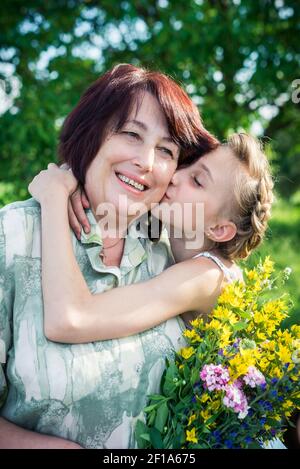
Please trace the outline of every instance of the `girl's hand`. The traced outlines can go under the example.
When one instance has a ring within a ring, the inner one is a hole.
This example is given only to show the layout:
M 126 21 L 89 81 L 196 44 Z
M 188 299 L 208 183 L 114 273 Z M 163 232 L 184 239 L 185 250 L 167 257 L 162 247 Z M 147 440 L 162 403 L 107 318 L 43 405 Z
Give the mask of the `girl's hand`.
M 69 197 L 77 190 L 78 182 L 71 171 L 59 168 L 56 164 L 50 163 L 47 170 L 42 170 L 32 181 L 29 185 L 28 189 L 30 193 L 38 202 L 42 203 L 47 199 L 51 201 L 51 198 L 55 196 L 58 193 L 65 193 L 65 197 Z
M 79 185 L 74 193 L 70 197 L 68 205 L 68 211 L 69 223 L 77 238 L 80 239 L 81 231 L 82 226 L 86 233 L 90 232 L 90 225 L 88 219 L 84 210 L 85 208 L 89 208 L 89 202 L 85 193 L 83 189 Z

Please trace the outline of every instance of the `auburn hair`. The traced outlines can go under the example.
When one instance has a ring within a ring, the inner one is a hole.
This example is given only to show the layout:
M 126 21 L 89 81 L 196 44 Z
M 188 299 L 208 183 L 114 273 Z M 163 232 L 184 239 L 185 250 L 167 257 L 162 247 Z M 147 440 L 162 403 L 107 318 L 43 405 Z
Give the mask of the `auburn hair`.
M 84 185 L 86 172 L 90 164 L 97 154 L 113 122 L 114 130 L 120 130 L 128 118 L 135 105 L 138 105 L 145 92 L 151 93 L 157 100 L 165 117 L 170 135 L 173 140 L 180 148 L 178 166 L 190 164 L 202 155 L 216 148 L 219 144 L 218 140 L 204 128 L 198 109 L 182 88 L 175 81 L 163 74 L 155 71 L 151 71 L 128 64 L 119 64 L 98 78 L 84 93 L 76 106 L 66 118 L 60 135 L 59 150 L 60 160 L 68 164 L 80 183 Z

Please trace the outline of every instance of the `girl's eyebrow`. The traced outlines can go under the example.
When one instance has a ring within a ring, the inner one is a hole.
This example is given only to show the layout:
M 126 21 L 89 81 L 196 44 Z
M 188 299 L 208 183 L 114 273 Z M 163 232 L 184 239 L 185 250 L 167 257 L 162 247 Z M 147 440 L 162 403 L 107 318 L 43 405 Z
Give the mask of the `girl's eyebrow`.
M 207 166 L 202 162 L 199 163 L 200 166 L 206 173 L 210 179 L 212 183 L 213 182 L 214 184 L 214 180 L 212 176 L 211 172 Z

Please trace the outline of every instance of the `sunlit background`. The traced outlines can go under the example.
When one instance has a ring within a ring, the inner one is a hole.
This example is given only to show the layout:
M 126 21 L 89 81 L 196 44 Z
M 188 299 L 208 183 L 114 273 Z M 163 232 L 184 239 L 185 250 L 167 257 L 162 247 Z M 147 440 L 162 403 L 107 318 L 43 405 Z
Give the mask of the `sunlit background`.
M 64 119 L 86 87 L 104 71 L 119 62 L 127 62 L 160 70 L 170 75 L 183 85 L 201 111 L 206 127 L 223 140 L 232 131 L 247 130 L 262 138 L 266 144 L 276 180 L 277 200 L 268 237 L 263 246 L 247 263 L 255 264 L 260 255 L 271 254 L 278 268 L 291 267 L 293 272 L 287 288 L 292 294 L 295 305 L 289 322 L 300 322 L 300 296 L 298 279 L 300 275 L 300 112 L 300 2 L 296 0 L 141 0 L 137 1 L 15 0 L 2 0 L 0 7 L 0 207 L 10 202 L 28 198 L 27 186 L 32 177 L 50 161 L 56 161 L 57 137 Z

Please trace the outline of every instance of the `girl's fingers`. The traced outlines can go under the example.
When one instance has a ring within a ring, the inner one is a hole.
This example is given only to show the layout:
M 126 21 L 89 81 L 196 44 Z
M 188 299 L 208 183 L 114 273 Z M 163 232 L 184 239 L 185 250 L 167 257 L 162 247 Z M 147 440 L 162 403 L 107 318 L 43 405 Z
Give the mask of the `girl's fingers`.
M 89 205 L 90 207 L 89 201 L 84 190 L 82 190 L 81 199 L 82 199 L 82 203 L 84 207 L 85 208 L 89 208 Z
M 57 168 L 57 165 L 54 163 L 49 163 L 47 167 L 49 169 L 53 168 Z
M 78 239 L 80 240 L 81 232 L 81 227 L 73 210 L 71 203 L 69 199 L 68 206 L 68 213 L 69 223 L 71 227 L 77 238 Z
M 90 231 L 90 225 L 86 215 L 84 209 L 82 201 L 81 189 L 79 187 L 72 195 L 70 199 L 73 210 L 76 217 L 78 221 L 81 225 L 86 233 Z

